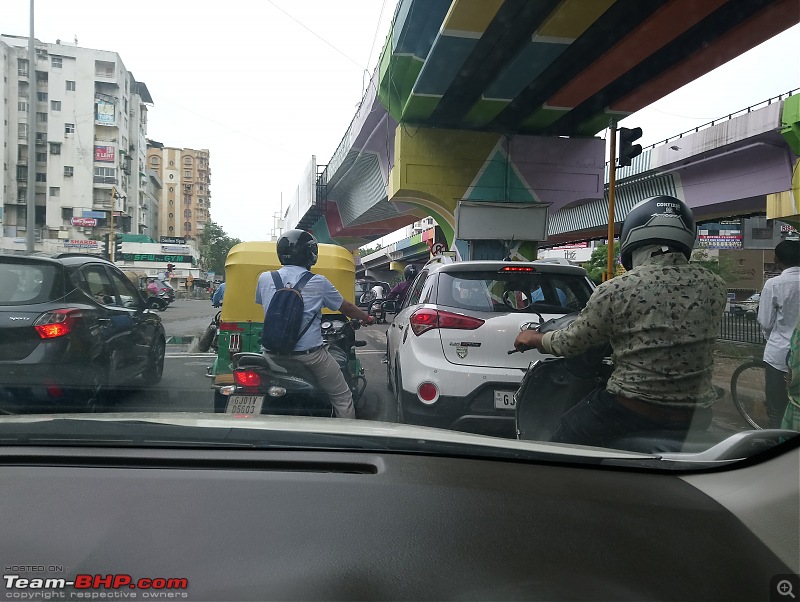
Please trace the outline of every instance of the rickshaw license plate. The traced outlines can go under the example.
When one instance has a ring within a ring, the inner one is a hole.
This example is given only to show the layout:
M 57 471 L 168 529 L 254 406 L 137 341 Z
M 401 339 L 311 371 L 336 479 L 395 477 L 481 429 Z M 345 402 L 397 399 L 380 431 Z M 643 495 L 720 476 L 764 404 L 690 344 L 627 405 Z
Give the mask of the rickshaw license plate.
M 226 413 L 233 414 L 260 414 L 265 396 L 250 396 L 234 395 L 229 398 L 226 409 Z
M 495 409 L 504 410 L 515 410 L 514 391 L 496 391 L 494 393 L 494 405 Z

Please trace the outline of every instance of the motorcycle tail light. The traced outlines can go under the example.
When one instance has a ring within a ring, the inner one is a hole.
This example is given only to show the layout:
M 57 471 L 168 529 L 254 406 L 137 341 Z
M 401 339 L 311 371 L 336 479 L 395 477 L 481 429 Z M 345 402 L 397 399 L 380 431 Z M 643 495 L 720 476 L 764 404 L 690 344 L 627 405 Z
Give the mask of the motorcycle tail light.
M 258 372 L 251 370 L 234 370 L 233 374 L 235 383 L 241 386 L 250 388 L 257 387 L 261 384 L 261 377 Z
M 79 320 L 83 317 L 81 311 L 76 309 L 58 309 L 43 314 L 37 318 L 33 325 L 39 335 L 43 339 L 49 339 L 63 336 L 73 331 L 77 325 Z

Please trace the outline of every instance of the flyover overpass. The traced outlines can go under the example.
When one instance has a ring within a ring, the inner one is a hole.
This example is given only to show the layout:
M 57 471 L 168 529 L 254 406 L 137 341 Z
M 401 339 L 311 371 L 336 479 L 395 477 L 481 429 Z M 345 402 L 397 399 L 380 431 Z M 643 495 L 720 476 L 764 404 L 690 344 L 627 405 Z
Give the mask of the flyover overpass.
M 336 152 L 324 169 L 311 169 L 287 215 L 287 225 L 312 228 L 319 239 L 357 247 L 430 214 L 436 219 L 450 245 L 455 244 L 455 213 L 459 202 L 546 204 L 551 214 L 604 197 L 604 141 L 591 137 L 608 125 L 610 119 L 627 116 L 800 21 L 800 6 L 796 0 L 483 0 L 400 0 L 380 62 L 357 112 Z M 514 250 L 519 257 L 534 257 L 536 242 L 517 241 Z

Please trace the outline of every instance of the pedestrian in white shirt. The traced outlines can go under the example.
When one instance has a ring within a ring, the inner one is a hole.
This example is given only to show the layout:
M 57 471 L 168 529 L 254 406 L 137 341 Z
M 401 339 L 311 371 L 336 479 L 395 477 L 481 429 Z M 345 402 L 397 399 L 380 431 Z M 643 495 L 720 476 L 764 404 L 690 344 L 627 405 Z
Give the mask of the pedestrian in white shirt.
M 775 247 L 775 265 L 781 270 L 781 274 L 766 281 L 759 302 L 758 320 L 767 341 L 763 358 L 765 365 L 766 377 L 765 394 L 770 428 L 779 428 L 788 402 L 788 396 L 785 376 L 788 371 L 787 360 L 792 334 L 800 315 L 800 241 L 784 240 Z

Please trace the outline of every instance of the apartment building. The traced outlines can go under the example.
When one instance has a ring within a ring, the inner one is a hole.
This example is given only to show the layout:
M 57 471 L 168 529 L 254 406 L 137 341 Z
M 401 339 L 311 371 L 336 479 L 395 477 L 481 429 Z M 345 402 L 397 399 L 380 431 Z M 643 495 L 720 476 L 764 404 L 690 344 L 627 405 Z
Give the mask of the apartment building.
M 167 147 L 156 141 L 148 140 L 147 163 L 149 170 L 156 173 L 162 182 L 158 228 L 160 236 L 173 237 L 182 237 L 188 240 L 196 239 L 202 232 L 206 223 L 210 218 L 210 184 L 209 151 L 205 149 L 198 150 L 186 148 Z
M 27 37 L 2 35 L 0 39 L 0 95 L 3 99 L 3 122 L 0 128 L 3 156 L 3 169 L 0 175 L 2 249 L 24 250 L 27 225 L 27 192 L 30 185 L 35 187 L 35 227 L 36 249 L 51 252 L 80 249 L 91 251 L 100 249 L 92 243 L 110 230 L 112 214 L 116 231 L 152 235 L 153 217 L 147 189 L 151 183 L 146 166 L 147 111 L 152 99 L 146 85 L 136 80 L 116 52 L 84 48 L 71 44 L 35 42 L 35 66 L 28 63 Z M 35 130 L 35 181 L 28 182 L 28 130 Z M 34 123 L 28 121 L 28 103 L 36 103 Z

